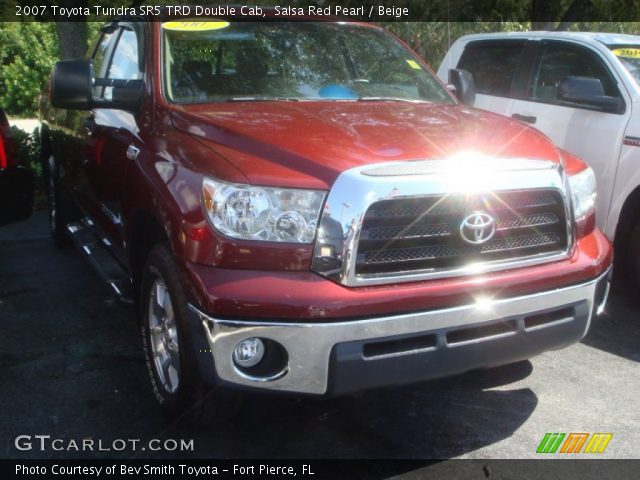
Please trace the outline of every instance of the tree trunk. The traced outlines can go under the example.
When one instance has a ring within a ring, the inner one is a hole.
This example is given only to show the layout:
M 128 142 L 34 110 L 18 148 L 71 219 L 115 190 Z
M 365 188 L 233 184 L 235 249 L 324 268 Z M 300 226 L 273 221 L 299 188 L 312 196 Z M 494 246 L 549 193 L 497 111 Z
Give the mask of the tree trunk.
M 554 22 L 556 18 L 556 3 L 552 0 L 533 0 L 531 6 L 531 30 L 554 30 Z
M 559 31 L 568 30 L 574 23 L 587 20 L 593 12 L 594 6 L 592 0 L 573 0 L 562 16 L 558 8 L 557 3 L 553 0 L 533 0 L 531 12 L 531 30 L 555 30 Z M 556 20 L 560 20 L 556 28 L 554 25 Z
M 77 22 L 56 22 L 60 51 L 60 55 L 61 59 L 83 58 L 87 52 L 88 30 L 87 22 Z
M 56 22 L 61 59 L 82 58 L 86 55 L 88 36 L 88 26 L 84 17 L 76 17 L 79 19 L 74 22 Z M 86 8 L 88 5 L 88 0 L 60 0 L 57 2 L 60 7 L 70 8 Z
M 593 12 L 594 6 L 592 0 L 574 0 L 569 7 L 563 16 L 556 30 L 559 31 L 564 31 L 569 29 L 574 23 L 587 20 Z

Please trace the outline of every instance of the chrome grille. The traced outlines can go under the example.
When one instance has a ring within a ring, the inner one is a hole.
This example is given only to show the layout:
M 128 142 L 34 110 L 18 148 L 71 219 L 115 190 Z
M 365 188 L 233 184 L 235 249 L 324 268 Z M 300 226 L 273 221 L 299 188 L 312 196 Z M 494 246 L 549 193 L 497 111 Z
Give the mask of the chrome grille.
M 418 271 L 444 270 L 463 267 L 470 264 L 519 259 L 539 255 L 549 255 L 567 250 L 568 244 L 566 211 L 561 193 L 557 190 L 543 189 L 507 191 L 496 193 L 454 194 L 382 200 L 372 204 L 367 210 L 362 223 L 355 262 L 355 275 L 362 276 Z M 465 217 L 475 211 L 483 211 L 495 219 L 495 234 L 488 242 L 478 245 L 465 242 L 459 230 Z

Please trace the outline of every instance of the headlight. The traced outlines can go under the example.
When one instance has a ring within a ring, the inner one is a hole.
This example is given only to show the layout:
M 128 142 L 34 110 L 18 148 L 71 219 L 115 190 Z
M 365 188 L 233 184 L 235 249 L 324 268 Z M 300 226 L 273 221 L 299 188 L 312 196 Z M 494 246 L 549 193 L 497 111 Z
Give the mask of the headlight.
M 261 187 L 239 184 L 232 184 L 204 177 L 203 186 L 204 208 L 213 227 L 220 232 L 230 237 L 242 239 L 281 242 L 310 243 L 313 241 L 325 195 L 323 191 Z
M 590 228 L 595 222 L 596 181 L 595 175 L 592 169 L 589 167 L 576 174 L 569 177 L 569 184 L 571 191 L 574 214 L 579 236 L 589 233 Z
M 595 209 L 596 191 L 596 181 L 594 171 L 589 167 L 584 170 L 574 175 L 569 177 L 569 181 L 572 197 L 575 218 L 577 222 L 584 219 Z

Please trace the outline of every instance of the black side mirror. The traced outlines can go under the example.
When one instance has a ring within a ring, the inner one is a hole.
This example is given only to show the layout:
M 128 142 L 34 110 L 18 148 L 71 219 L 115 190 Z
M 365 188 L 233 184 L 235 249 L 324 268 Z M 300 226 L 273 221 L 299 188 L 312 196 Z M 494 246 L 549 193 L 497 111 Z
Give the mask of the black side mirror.
M 449 69 L 449 82 L 455 89 L 455 94 L 460 101 L 465 104 L 471 106 L 475 103 L 475 97 L 476 93 L 475 88 L 475 83 L 472 74 L 468 71 L 461 69 Z
M 616 97 L 606 96 L 604 90 L 601 80 L 596 78 L 576 76 L 568 76 L 559 81 L 557 92 L 557 99 L 564 104 L 590 107 L 609 112 L 619 112 L 624 106 L 622 99 Z
M 87 110 L 93 108 L 108 108 L 135 111 L 140 106 L 143 94 L 143 80 L 93 79 L 93 66 L 91 60 L 81 60 L 64 60 L 56 63 L 51 76 L 51 102 L 53 107 L 80 110 Z M 109 89 L 109 95 L 104 98 L 93 98 L 93 87 L 103 87 Z
M 91 62 L 87 60 L 64 60 L 56 63 L 52 71 L 50 89 L 51 103 L 53 107 L 71 109 L 89 109 L 91 105 L 92 91 L 93 67 Z

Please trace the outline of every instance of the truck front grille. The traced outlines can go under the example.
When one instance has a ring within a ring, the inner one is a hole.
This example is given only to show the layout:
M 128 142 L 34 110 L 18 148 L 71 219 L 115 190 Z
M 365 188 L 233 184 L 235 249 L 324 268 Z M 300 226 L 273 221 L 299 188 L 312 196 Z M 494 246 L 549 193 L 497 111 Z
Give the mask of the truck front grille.
M 559 191 L 552 189 L 535 189 L 492 193 L 469 194 L 454 194 L 385 200 L 374 203 L 366 211 L 360 233 L 354 274 L 361 276 L 455 269 L 473 264 L 497 261 L 518 260 L 525 257 L 551 255 L 566 251 L 568 246 L 567 222 L 563 198 Z M 465 240 L 461 228 L 464 220 L 477 212 L 488 215 L 493 219 L 494 231 L 490 238 L 477 245 Z

